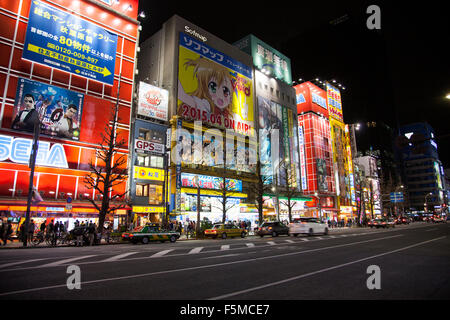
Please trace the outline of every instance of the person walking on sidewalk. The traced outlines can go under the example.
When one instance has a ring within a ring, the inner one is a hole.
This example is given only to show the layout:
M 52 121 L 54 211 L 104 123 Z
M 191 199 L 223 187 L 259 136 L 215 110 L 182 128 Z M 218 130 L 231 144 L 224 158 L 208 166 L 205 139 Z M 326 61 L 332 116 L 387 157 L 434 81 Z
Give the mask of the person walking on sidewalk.
M 9 237 L 12 232 L 12 228 L 11 221 L 9 221 L 8 220 L 7 225 L 2 224 L 2 226 L 3 232 L 1 233 L 2 239 L 5 246 L 7 243 L 7 241 Z
M 90 222 L 88 226 L 88 230 L 89 240 L 90 246 L 92 246 L 94 242 L 95 233 L 96 231 L 96 227 L 94 223 Z
M 29 244 L 31 244 L 33 239 L 35 229 L 35 225 L 33 220 L 31 220 L 29 224 L 28 231 L 27 229 L 28 235 L 27 240 Z

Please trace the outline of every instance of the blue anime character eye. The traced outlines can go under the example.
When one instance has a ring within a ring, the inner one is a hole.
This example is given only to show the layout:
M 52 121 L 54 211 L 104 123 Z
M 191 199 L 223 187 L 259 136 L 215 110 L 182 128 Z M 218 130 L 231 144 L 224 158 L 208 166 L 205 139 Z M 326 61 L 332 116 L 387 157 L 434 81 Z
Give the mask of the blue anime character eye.
M 209 89 L 212 93 L 216 93 L 217 87 L 217 83 L 213 81 L 211 81 L 208 83 L 208 87 Z

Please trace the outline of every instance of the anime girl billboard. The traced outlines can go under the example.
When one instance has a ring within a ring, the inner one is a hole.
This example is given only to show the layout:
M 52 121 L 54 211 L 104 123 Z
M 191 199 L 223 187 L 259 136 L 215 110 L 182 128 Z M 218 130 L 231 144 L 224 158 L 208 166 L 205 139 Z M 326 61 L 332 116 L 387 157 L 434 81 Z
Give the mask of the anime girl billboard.
M 254 136 L 253 90 L 252 83 L 252 69 L 228 56 L 183 33 L 180 33 L 178 91 L 177 114 L 184 119 L 201 121 L 215 127 L 231 129 L 237 133 Z

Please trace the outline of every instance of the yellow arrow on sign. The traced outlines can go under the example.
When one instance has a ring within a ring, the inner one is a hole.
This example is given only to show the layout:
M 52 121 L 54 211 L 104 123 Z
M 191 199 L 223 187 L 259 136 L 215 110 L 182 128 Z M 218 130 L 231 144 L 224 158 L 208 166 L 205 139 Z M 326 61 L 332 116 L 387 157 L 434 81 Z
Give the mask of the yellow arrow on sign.
M 81 68 L 96 72 L 101 74 L 105 77 L 111 75 L 111 73 L 106 67 L 102 68 L 74 58 L 53 51 L 48 49 L 42 48 L 32 44 L 28 44 L 28 50 L 60 61 L 74 65 Z

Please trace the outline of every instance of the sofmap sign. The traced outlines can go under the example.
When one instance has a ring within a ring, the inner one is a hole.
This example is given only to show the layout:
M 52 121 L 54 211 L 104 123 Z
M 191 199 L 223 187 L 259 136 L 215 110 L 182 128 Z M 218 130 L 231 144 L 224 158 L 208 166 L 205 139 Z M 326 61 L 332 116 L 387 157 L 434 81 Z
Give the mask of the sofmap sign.
M 92 23 L 37 0 L 32 0 L 23 52 L 23 58 L 52 67 L 111 85 L 113 84 L 118 36 Z
M 29 163 L 32 148 L 33 140 L 24 138 L 15 138 L 11 136 L 0 135 L 0 161 L 9 160 L 16 163 L 27 164 Z M 62 145 L 57 143 L 50 146 L 50 143 L 45 141 L 39 141 L 38 146 L 38 150 L 36 160 L 36 165 L 63 168 L 68 168 L 67 158 L 64 149 Z

